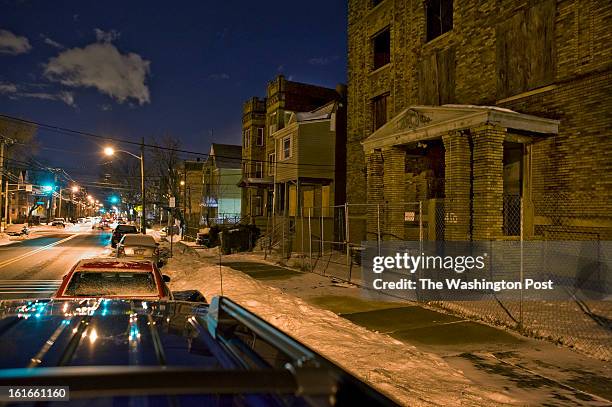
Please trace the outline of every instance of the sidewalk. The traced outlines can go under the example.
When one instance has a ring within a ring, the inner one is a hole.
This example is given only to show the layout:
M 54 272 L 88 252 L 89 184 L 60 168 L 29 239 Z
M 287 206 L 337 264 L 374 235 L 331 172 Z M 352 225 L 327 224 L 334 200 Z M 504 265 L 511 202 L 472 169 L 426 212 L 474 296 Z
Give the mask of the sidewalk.
M 390 301 L 389 297 L 363 290 L 335 279 L 278 266 L 265 261 L 258 254 L 242 254 L 222 256 L 222 265 L 241 272 L 264 284 L 301 299 L 318 308 L 331 311 L 348 321 L 372 331 L 387 335 L 405 344 L 416 346 L 418 350 L 434 354 L 442 358 L 450 367 L 458 370 L 474 385 L 492 390 L 507 398 L 498 402 L 522 405 L 538 405 L 548 403 L 552 405 L 610 405 L 612 398 L 612 370 L 606 363 L 544 341 L 523 337 L 511 332 L 443 313 L 406 301 Z M 189 247 L 205 264 L 219 264 L 218 251 Z

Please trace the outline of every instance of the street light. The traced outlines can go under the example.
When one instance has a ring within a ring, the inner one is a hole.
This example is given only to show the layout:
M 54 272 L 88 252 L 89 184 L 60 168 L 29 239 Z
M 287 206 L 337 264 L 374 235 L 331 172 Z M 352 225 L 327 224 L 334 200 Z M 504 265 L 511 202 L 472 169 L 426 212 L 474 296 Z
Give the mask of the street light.
M 73 185 L 71 189 L 73 193 L 77 193 L 79 191 L 79 187 L 75 185 L 74 187 Z
M 144 171 L 144 138 L 142 138 L 141 147 L 141 152 L 140 156 L 134 154 L 128 151 L 122 150 L 116 150 L 109 146 L 104 148 L 104 154 L 108 156 L 113 156 L 115 152 L 122 152 L 140 160 L 141 180 L 142 213 L 141 220 L 141 233 L 146 234 L 146 205 L 145 194 Z

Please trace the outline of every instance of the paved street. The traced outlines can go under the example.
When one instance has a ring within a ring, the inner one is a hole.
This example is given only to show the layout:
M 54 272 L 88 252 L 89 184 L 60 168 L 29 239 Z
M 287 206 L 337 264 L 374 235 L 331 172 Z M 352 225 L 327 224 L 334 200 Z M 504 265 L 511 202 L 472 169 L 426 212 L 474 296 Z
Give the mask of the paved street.
M 62 277 L 79 259 L 98 255 L 104 252 L 110 238 L 110 232 L 91 231 L 89 227 L 83 226 L 78 230 L 72 231 L 42 232 L 27 240 L 19 241 L 0 247 L 0 299 L 47 297 L 56 289 Z

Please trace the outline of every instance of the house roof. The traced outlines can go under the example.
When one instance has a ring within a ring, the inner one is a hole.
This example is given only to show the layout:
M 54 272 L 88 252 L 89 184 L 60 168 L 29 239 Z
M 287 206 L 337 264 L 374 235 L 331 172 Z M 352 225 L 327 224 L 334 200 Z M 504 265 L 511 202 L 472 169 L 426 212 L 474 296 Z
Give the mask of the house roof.
M 442 106 L 414 106 L 407 108 L 374 132 L 362 142 L 365 151 L 369 152 L 375 149 L 439 138 L 446 133 L 466 129 L 488 123 L 505 128 L 526 131 L 531 133 L 546 134 L 558 134 L 559 121 L 520 113 L 507 109 L 494 106 L 454 105 L 444 105 Z
M 337 103 L 336 101 L 332 101 L 320 107 L 309 112 L 298 112 L 293 114 L 289 121 L 289 125 L 297 120 L 298 123 L 303 122 L 330 119 L 332 114 L 336 109 Z
M 210 157 L 214 157 L 216 168 L 241 169 L 242 155 L 242 147 L 239 145 L 235 145 L 212 143 L 210 153 Z

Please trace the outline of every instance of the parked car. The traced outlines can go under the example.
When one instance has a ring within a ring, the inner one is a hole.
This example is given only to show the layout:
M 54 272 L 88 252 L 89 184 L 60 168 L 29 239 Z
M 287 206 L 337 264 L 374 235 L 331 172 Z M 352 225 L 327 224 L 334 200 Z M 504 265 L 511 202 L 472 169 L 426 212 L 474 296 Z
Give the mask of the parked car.
M 111 240 L 111 246 L 116 249 L 117 244 L 125 234 L 137 234 L 138 230 L 136 226 L 130 225 L 121 224 L 117 225 L 113 232 Z
M 117 245 L 116 257 L 121 258 L 132 258 L 147 259 L 152 261 L 160 267 L 162 263 L 160 255 L 159 245 L 152 236 L 139 234 L 125 234 Z
M 27 225 L 23 224 L 16 224 L 14 225 L 8 225 L 5 230 L 5 232 L 8 236 L 19 237 L 26 236 L 28 235 L 30 231 Z
M 58 217 L 59 218 L 54 218 L 51 223 L 51 226 L 58 226 L 65 227 L 66 221 L 64 218 Z
M 172 299 L 172 295 L 165 283 L 170 281 L 169 277 L 162 275 L 155 263 L 149 260 L 122 259 L 110 258 L 95 258 L 81 260 L 64 276 L 61 284 L 54 297 L 58 299 L 97 298 L 126 298 L 159 299 Z
M 394 406 L 398 404 L 292 337 L 279 330 L 248 310 L 224 297 L 214 297 L 211 303 L 166 300 L 149 302 L 141 299 L 99 299 L 15 301 L 0 301 L 0 341 L 3 345 L 0 386 L 22 387 L 65 386 L 69 389 L 70 402 L 42 402 L 10 403 L 25 405 L 68 405 L 73 406 L 106 405 L 195 406 L 337 406 Z
M 160 231 L 160 236 L 162 237 L 166 237 L 170 235 L 176 235 L 180 234 L 180 230 L 179 226 L 175 225 L 170 225 L 172 226 L 167 226 L 163 227 Z

